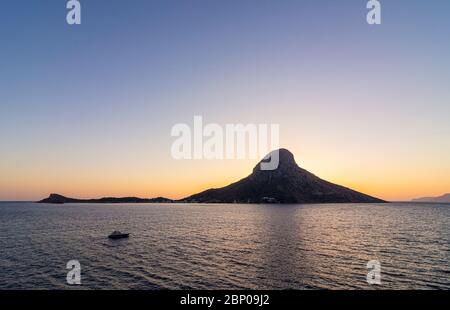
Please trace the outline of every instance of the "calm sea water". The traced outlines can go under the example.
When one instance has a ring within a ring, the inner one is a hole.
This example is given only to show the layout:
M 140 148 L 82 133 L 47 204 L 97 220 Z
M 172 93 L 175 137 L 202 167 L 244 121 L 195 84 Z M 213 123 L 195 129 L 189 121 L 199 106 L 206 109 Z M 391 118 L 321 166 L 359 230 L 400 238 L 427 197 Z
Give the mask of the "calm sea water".
M 375 287 L 366 284 L 367 262 L 375 259 L 381 261 L 381 289 L 450 289 L 450 205 L 431 204 L 315 205 L 184 205 L 134 204 L 108 205 L 84 204 L 52 205 L 28 203 L 0 203 L 0 289 L 59 289 L 72 288 L 66 284 L 66 263 L 74 258 L 81 263 L 82 283 L 81 288 L 92 289 L 108 288 L 113 289 L 370 289 Z M 110 240 L 106 236 L 114 230 L 130 232 L 130 239 Z

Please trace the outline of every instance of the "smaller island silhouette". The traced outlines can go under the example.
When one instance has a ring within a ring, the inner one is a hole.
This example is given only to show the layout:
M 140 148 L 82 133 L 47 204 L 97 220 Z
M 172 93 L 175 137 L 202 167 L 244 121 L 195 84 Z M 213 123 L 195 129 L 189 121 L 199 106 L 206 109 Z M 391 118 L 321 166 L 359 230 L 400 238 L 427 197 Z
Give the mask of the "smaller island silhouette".
M 440 203 L 450 203 L 450 193 L 448 193 L 441 196 L 435 197 L 426 197 L 413 199 L 412 202 L 421 202 Z
M 295 161 L 293 154 L 288 149 L 279 149 L 270 153 L 256 165 L 251 174 L 239 181 L 222 188 L 210 189 L 179 200 L 174 200 L 162 197 L 147 199 L 148 198 L 126 197 L 121 198 L 109 197 L 97 199 L 78 199 L 65 197 L 57 194 L 52 194 L 47 198 L 38 202 L 55 204 L 70 203 L 170 203 L 174 202 L 185 203 L 251 203 L 255 204 L 268 203 L 284 204 L 315 203 L 381 203 L 385 201 L 321 179 L 313 174 L 299 167 Z M 273 152 L 278 152 L 279 162 L 278 168 L 274 170 L 261 170 L 261 164 L 271 158 Z

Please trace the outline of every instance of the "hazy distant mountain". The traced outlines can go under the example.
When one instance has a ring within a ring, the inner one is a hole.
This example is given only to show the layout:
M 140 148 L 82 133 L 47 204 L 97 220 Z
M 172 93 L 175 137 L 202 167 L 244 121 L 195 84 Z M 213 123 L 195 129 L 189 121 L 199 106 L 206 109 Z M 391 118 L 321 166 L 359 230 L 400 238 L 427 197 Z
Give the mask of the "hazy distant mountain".
M 326 203 L 371 203 L 384 202 L 383 200 L 360 193 L 345 187 L 328 182 L 299 167 L 295 162 L 293 154 L 289 151 L 285 149 L 279 149 L 279 167 L 275 170 L 260 170 L 261 161 L 254 169 L 251 175 L 237 182 L 222 188 L 214 189 L 210 189 L 183 199 L 186 202 L 217 203 Z
M 426 197 L 414 199 L 411 201 L 416 202 L 426 202 L 445 203 L 450 203 L 450 193 L 448 193 L 438 197 Z
M 52 194 L 47 198 L 38 202 L 40 203 L 50 203 L 54 204 L 73 203 L 169 203 L 174 201 L 163 197 L 154 198 L 150 199 L 133 197 L 124 197 L 122 198 L 108 197 L 97 199 L 78 199 L 66 197 L 58 194 Z

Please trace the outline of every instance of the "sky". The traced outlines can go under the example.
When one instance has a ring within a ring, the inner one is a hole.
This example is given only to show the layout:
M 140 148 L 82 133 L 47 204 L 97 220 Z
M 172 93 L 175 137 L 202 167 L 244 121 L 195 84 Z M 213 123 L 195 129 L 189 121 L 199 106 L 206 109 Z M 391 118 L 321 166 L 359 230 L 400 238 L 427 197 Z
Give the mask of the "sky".
M 66 22 L 66 0 L 2 0 L 0 15 L 0 200 L 34 200 L 43 198 L 53 192 L 76 197 L 128 196 L 181 198 L 207 188 L 224 186 L 249 174 L 258 160 L 174 160 L 169 152 L 174 139 L 170 134 L 172 126 L 178 123 L 193 124 L 194 115 L 201 115 L 206 123 L 256 123 L 280 124 L 280 145 L 291 150 L 300 166 L 322 178 L 388 200 L 406 200 L 422 196 L 435 196 L 450 192 L 450 2 L 446 0 L 424 1 L 407 0 L 382 1 L 382 24 L 374 26 L 366 23 L 366 0 L 325 1 L 277 0 L 132 0 L 81 0 L 82 25 L 69 26 Z

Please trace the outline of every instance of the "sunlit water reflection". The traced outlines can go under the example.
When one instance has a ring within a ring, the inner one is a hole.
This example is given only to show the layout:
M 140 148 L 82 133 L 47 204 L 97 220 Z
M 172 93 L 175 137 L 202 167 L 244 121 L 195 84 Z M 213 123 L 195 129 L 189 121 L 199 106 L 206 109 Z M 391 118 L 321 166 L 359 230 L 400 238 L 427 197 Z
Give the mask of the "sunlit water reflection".
M 82 267 L 82 288 L 141 289 L 371 289 L 450 289 L 450 205 L 428 204 L 399 204 L 281 205 L 238 205 L 128 204 L 112 205 L 80 204 L 54 205 L 27 203 L 0 203 L 0 289 L 71 288 L 66 283 L 66 263 L 73 259 L 79 260 Z M 382 285 L 375 287 L 366 284 L 367 262 L 374 259 L 380 260 L 382 268 Z M 113 229 L 131 233 L 130 239 L 110 240 L 106 237 Z

